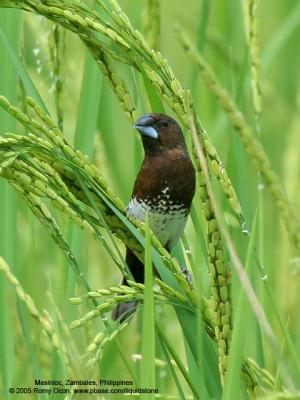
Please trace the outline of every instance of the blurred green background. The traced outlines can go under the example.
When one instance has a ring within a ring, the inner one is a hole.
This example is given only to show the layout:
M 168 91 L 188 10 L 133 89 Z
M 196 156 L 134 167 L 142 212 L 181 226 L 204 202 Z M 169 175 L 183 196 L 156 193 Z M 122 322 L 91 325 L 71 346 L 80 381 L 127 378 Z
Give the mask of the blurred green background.
M 260 55 L 260 73 L 262 92 L 262 113 L 260 121 L 256 122 L 252 104 L 249 52 L 246 41 L 243 11 L 240 0 L 219 1 L 165 0 L 159 2 L 160 22 L 159 49 L 166 58 L 184 87 L 189 87 L 192 91 L 201 120 L 220 155 L 239 197 L 249 227 L 260 203 L 257 242 L 257 246 L 283 320 L 287 326 L 298 354 L 300 350 L 299 280 L 300 276 L 300 258 L 290 246 L 271 197 L 264 187 L 258 185 L 257 173 L 234 130 L 215 98 L 208 90 L 195 67 L 183 52 L 173 27 L 177 23 L 189 34 L 226 88 L 257 132 L 299 215 L 300 157 L 300 119 L 299 70 L 300 6 L 297 0 L 276 2 L 269 0 L 259 3 L 258 24 Z M 138 136 L 124 114 L 109 85 L 80 41 L 74 34 L 67 32 L 62 73 L 64 84 L 62 106 L 64 114 L 64 133 L 77 147 L 90 155 L 119 197 L 127 204 L 143 154 L 142 147 Z M 57 318 L 56 306 L 67 325 L 87 310 L 88 306 L 77 307 L 69 304 L 68 299 L 77 293 L 74 274 L 47 233 L 5 181 L 0 180 L 0 255 L 5 258 L 27 293 L 31 295 L 41 311 L 46 308 L 53 318 Z M 0 92 L 14 104 L 21 104 L 22 96 L 18 76 L 19 68 L 13 63 L 17 56 L 30 76 L 52 116 L 56 116 L 54 83 L 48 49 L 49 38 L 53 25 L 41 17 L 16 10 L 8 10 L 0 8 Z M 2 389 L 10 383 L 22 386 L 31 385 L 38 371 L 45 380 L 65 373 L 50 344 L 41 332 L 39 326 L 28 316 L 4 277 L 0 276 L 0 366 Z M 120 274 L 105 251 L 91 236 L 84 234 L 67 220 L 54 211 L 64 228 L 64 232 L 92 288 L 103 288 L 119 284 Z M 263 339 L 252 312 L 247 307 L 247 333 L 244 344 L 244 353 L 256 359 L 275 376 L 277 365 L 268 343 Z M 106 349 L 100 368 L 101 377 L 127 379 L 128 373 L 113 343 Z M 284 340 L 255 265 L 253 265 L 249 275 L 280 344 L 284 345 Z M 131 67 L 121 67 L 117 70 L 124 78 L 135 99 L 139 115 L 150 111 L 149 104 L 136 88 L 140 86 L 140 79 Z M 132 354 L 140 352 L 139 317 L 121 334 L 126 356 L 136 369 L 139 361 L 132 361 Z M 204 291 L 208 292 L 207 268 L 197 234 L 189 223 L 186 232 L 193 256 L 201 271 Z M 182 353 L 184 347 L 173 311 L 168 306 L 156 309 L 163 320 L 166 332 Z M 146 6 L 144 1 L 119 1 L 135 27 L 143 32 Z M 0 133 L 11 132 L 23 133 L 22 127 L 0 109 Z M 174 382 L 161 366 L 157 371 L 160 390 L 173 392 Z M 72 333 L 78 353 L 82 354 L 89 341 L 89 331 L 79 331 Z M 241 258 L 245 260 L 246 246 L 233 228 L 232 237 Z M 227 207 L 218 187 L 213 185 L 225 213 Z M 233 273 L 233 291 L 239 286 L 237 278 Z M 120 248 L 123 253 L 125 248 L 120 242 Z

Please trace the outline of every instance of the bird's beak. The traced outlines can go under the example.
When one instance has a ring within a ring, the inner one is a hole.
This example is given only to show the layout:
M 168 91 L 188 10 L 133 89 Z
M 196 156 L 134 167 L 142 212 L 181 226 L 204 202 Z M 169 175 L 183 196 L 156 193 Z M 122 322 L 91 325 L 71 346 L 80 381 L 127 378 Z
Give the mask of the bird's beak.
M 154 120 L 152 116 L 147 114 L 139 118 L 134 125 L 134 127 L 138 130 L 140 134 L 151 137 L 151 138 L 158 139 L 158 134 L 157 130 L 153 127 Z

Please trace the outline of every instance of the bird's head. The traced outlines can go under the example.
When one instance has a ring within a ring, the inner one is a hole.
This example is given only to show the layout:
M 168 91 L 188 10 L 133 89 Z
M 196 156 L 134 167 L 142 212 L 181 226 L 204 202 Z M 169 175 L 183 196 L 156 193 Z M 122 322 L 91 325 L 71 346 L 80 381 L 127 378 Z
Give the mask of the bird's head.
M 159 113 L 150 113 L 142 116 L 138 119 L 134 125 L 141 135 L 144 148 L 146 154 L 157 154 L 169 149 L 179 148 L 185 151 L 186 149 L 185 143 L 181 129 L 177 122 L 172 118 L 166 115 Z

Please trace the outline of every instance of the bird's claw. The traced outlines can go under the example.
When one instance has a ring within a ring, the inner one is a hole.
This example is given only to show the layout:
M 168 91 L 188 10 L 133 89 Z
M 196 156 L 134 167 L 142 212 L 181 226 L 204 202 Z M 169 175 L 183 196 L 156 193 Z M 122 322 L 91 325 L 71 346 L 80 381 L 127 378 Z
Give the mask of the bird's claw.
M 191 287 L 192 285 L 192 276 L 188 269 L 187 269 L 186 265 L 182 265 L 181 267 L 180 265 L 181 272 L 184 276 L 185 275 L 186 280 Z

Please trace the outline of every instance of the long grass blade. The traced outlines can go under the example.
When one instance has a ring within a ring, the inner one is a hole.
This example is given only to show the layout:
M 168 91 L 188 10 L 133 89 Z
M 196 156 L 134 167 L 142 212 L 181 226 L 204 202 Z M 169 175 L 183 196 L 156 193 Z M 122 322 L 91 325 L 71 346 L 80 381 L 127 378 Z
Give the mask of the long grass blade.
M 141 380 L 143 387 L 151 388 L 155 389 L 155 340 L 154 317 L 153 281 L 152 260 L 151 253 L 150 234 L 148 216 L 146 218 L 145 245 L 145 287 L 144 296 L 143 319 L 143 326 L 142 330 L 143 334 L 142 338 L 142 349 L 141 376 Z M 150 400 L 155 398 L 155 393 L 145 394 L 145 399 Z

